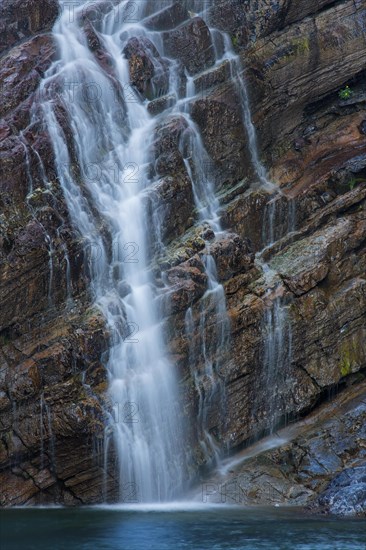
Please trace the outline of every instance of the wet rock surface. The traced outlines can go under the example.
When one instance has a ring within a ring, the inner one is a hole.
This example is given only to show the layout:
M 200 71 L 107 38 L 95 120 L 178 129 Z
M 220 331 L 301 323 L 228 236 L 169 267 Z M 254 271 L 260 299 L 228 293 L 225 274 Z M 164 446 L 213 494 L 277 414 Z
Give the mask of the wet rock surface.
M 175 2 L 170 6 L 164 8 L 156 14 L 150 16 L 143 20 L 143 23 L 146 28 L 156 31 L 162 31 L 170 29 L 173 29 L 188 19 L 188 13 L 185 7 L 179 2 Z
M 208 28 L 204 21 L 199 17 L 195 17 L 172 31 L 163 35 L 164 46 L 167 55 L 173 58 L 178 58 L 191 76 L 214 64 L 215 59 L 214 54 L 214 50 L 210 33 Z
M 178 369 L 186 419 L 196 418 L 199 399 L 189 364 L 189 346 L 202 350 L 202 337 L 197 329 L 190 342 L 185 331 L 185 315 L 190 306 L 196 328 L 204 309 L 209 319 L 207 334 L 209 348 L 215 337 L 216 315 L 205 295 L 208 280 L 202 262 L 209 251 L 216 260 L 218 281 L 224 285 L 231 335 L 230 346 L 220 355 L 220 378 L 226 386 L 226 420 L 223 424 L 217 395 L 210 405 L 208 430 L 232 454 L 271 430 L 265 349 L 279 297 L 286 312 L 283 347 L 291 351 L 272 385 L 277 429 L 288 419 L 297 420 L 317 407 L 324 396 L 345 389 L 313 427 L 284 444 L 248 460 L 238 472 L 247 504 L 311 504 L 313 510 L 344 514 L 365 514 L 365 406 L 354 394 L 363 395 L 366 363 L 366 199 L 364 87 L 365 79 L 365 5 L 357 1 L 213 1 L 206 17 L 211 24 L 228 32 L 244 64 L 249 85 L 253 122 L 258 130 L 259 150 L 272 178 L 284 192 L 280 195 L 249 187 L 255 180 L 237 94 L 226 63 L 212 70 L 214 55 L 212 38 L 204 21 L 177 4 L 145 19 L 148 29 L 163 31 L 163 53 L 177 61 L 194 80 L 197 96 L 188 108 L 212 161 L 207 171 L 214 174 L 224 233 L 215 238 L 210 228 L 197 222 L 192 192 L 184 160 L 189 156 L 186 116 L 171 115 L 168 110 L 177 98 L 166 97 L 170 64 L 145 37 L 132 37 L 124 54 L 128 58 L 131 82 L 143 99 L 150 99 L 149 110 L 157 119 L 151 153 L 151 187 L 146 190 L 149 216 L 159 221 L 159 235 L 152 235 L 151 260 L 163 304 L 169 353 Z M 106 470 L 103 462 L 107 377 L 105 362 L 109 336 L 100 314 L 91 308 L 89 253 L 73 230 L 53 163 L 53 152 L 39 105 L 38 85 L 56 52 L 49 31 L 58 13 L 56 1 L 2 2 L 0 9 L 2 32 L 0 67 L 2 90 L 0 137 L 0 472 L 1 505 L 60 503 L 71 505 L 117 499 L 118 475 L 113 449 Z M 97 34 L 98 22 L 86 14 L 83 23 L 89 46 L 100 66 L 113 79 L 113 72 Z M 206 466 L 193 428 L 191 438 L 198 466 Z M 341 102 L 337 92 L 349 83 L 354 92 L 351 102 Z M 59 113 L 65 133 L 69 135 L 67 108 L 60 104 Z M 196 369 L 202 373 L 204 358 L 198 355 Z M 269 244 L 260 261 L 253 255 Z
M 297 424 L 293 424 L 245 450 L 232 460 L 228 459 L 222 473 L 203 481 L 210 502 L 247 505 L 252 504 L 265 504 L 280 505 L 289 504 L 306 507 L 312 513 L 317 512 L 335 514 L 345 516 L 354 515 L 365 516 L 365 497 L 366 417 L 365 382 L 347 389 L 330 403 L 323 404 L 319 409 Z
M 163 95 L 168 91 L 169 75 L 168 63 L 162 59 L 153 43 L 146 38 L 130 38 L 124 48 L 123 52 L 129 62 L 131 84 L 137 89 L 142 96 L 151 99 L 157 96 Z
M 57 0 L 3 0 L 0 7 L 0 53 L 4 52 L 12 47 L 17 43 L 38 33 L 51 29 L 59 13 L 59 6 Z
M 104 442 L 106 372 L 100 359 L 107 348 L 108 335 L 100 312 L 90 309 L 88 258 L 90 253 L 70 227 L 69 217 L 55 172 L 53 151 L 39 105 L 43 98 L 37 87 L 55 55 L 55 47 L 49 31 L 58 14 L 58 2 L 48 1 L 2 2 L 1 7 L 1 23 L 5 28 L 1 33 L 3 53 L 0 59 L 1 90 L 0 161 L 0 424 L 0 505 L 40 504 L 60 502 L 71 505 L 99 501 L 103 472 L 101 454 Z M 112 495 L 115 484 L 110 484 L 111 476 L 107 476 L 106 492 Z M 64 115 L 63 127 L 67 133 L 68 118 Z M 48 91 L 57 96 L 57 89 Z
M 362 515 L 366 516 L 366 466 L 359 466 L 352 468 L 346 469 L 336 476 L 331 482 L 319 499 L 319 505 L 326 509 L 329 513 L 346 516 L 353 515 Z

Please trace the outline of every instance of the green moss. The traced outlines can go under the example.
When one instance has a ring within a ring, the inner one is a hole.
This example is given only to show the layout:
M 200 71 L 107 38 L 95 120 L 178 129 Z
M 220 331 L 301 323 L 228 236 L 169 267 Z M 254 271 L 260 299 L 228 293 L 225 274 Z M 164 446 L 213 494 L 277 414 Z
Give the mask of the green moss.
M 234 36 L 231 36 L 231 39 L 233 47 L 236 48 L 238 47 L 239 43 L 238 37 L 236 35 L 232 35 Z
M 297 55 L 298 54 L 302 54 L 307 53 L 310 51 L 310 46 L 308 37 L 305 37 L 297 40 L 292 44 Z
M 345 356 L 342 357 L 340 367 L 341 376 L 344 377 L 350 374 L 352 369 L 352 366 L 349 357 L 345 355 Z
M 341 375 L 343 377 L 348 376 L 359 363 L 360 349 L 359 343 L 355 337 L 350 340 L 348 340 L 342 343 L 340 351 L 340 363 L 339 363 Z
M 364 178 L 359 178 L 353 177 L 349 180 L 348 185 L 350 190 L 353 190 L 355 186 L 359 183 L 365 183 L 366 181 Z
M 8 345 L 10 343 L 10 339 L 5 334 L 1 334 L 3 335 L 0 335 L 0 347 Z

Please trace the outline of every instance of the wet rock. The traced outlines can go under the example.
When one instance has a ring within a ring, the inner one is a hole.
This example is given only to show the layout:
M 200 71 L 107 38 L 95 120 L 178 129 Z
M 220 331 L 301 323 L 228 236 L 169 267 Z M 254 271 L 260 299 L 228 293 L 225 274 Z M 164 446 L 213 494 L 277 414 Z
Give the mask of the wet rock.
M 334 0 L 299 0 L 299 2 L 291 2 L 287 11 L 286 16 L 286 23 L 289 24 L 300 20 L 310 15 L 322 10 L 328 6 L 334 3 Z
M 126 281 L 123 281 L 118 284 L 118 291 L 121 297 L 123 298 L 130 294 L 132 292 L 132 288 L 131 287 Z
M 214 50 L 209 29 L 203 20 L 199 17 L 195 17 L 176 29 L 169 32 L 163 33 L 163 40 L 165 52 L 168 57 L 181 60 L 190 75 L 196 74 L 214 64 L 215 60 Z
M 265 243 L 263 241 L 263 231 L 268 221 L 265 216 L 266 212 L 266 205 L 269 199 L 268 193 L 263 192 L 252 191 L 247 194 L 240 193 L 231 200 L 230 199 L 223 209 L 222 223 L 224 228 L 233 230 L 242 237 L 249 238 L 254 247 L 255 251 L 260 250 Z M 247 186 L 243 186 L 244 192 Z
M 89 48 L 94 55 L 97 61 L 106 73 L 112 77 L 111 85 L 113 88 L 117 99 L 119 96 L 119 85 L 116 80 L 114 73 L 114 62 L 112 58 L 105 48 L 98 34 L 90 20 L 86 19 L 84 23 L 83 28 L 88 44 Z
M 319 232 L 315 232 L 312 237 L 306 238 L 291 246 L 282 254 L 278 254 L 275 259 L 271 262 L 271 266 L 279 272 L 283 279 L 289 287 L 297 296 L 309 291 L 326 278 L 331 268 L 331 261 L 335 261 L 344 254 L 346 248 L 353 246 L 350 242 L 346 243 L 344 240 L 351 230 L 350 220 L 343 220 L 338 223 L 327 228 Z M 359 238 L 362 242 L 364 232 L 362 229 Z M 358 238 L 353 245 L 357 246 Z
M 35 37 L 11 50 L 6 56 L 1 59 L 0 68 L 0 78 L 2 82 L 0 114 L 2 116 L 17 106 L 36 90 L 44 73 L 50 65 L 55 51 L 52 36 L 48 35 L 43 35 Z
M 20 140 L 12 136 L 0 142 L 0 166 L 2 174 L 2 178 L 0 184 L 0 188 L 3 194 L 3 201 L 8 194 L 14 194 L 17 199 L 22 198 L 24 199 L 28 190 L 26 184 L 26 166 L 24 162 L 24 147 Z
M 176 99 L 175 96 L 171 95 L 167 95 L 160 98 L 158 98 L 150 102 L 149 103 L 147 107 L 148 110 L 151 115 L 155 116 L 161 113 L 165 110 L 171 107 L 175 104 Z
M 33 249 L 45 248 L 46 239 L 45 238 L 45 233 L 44 229 L 40 223 L 35 220 L 31 220 L 27 225 L 17 236 L 15 241 L 15 245 L 17 249 L 17 253 L 22 256 L 26 254 Z
M 366 466 L 359 466 L 346 469 L 333 478 L 331 482 L 325 491 L 319 498 L 319 505 L 324 508 L 330 513 L 344 516 L 355 515 L 366 516 Z
M 299 138 L 295 140 L 293 146 L 294 144 L 294 149 L 297 151 L 301 151 L 306 144 L 306 143 L 305 139 Z
M 359 129 L 360 127 L 360 130 L 361 134 L 366 135 L 366 119 L 364 119 L 361 123 Z
M 308 506 L 310 510 L 342 515 L 365 515 L 365 447 L 364 443 L 366 406 L 364 402 L 365 390 L 365 382 L 351 387 L 335 398 L 333 403 L 327 403 L 301 421 L 279 431 L 233 457 L 235 462 L 225 476 L 208 477 L 207 482 L 218 488 L 226 489 L 226 495 L 232 503 L 246 505 L 285 505 Z M 213 494 L 211 498 L 215 499 L 217 495 Z
M 59 5 L 57 0 L 2 0 L 0 8 L 0 53 L 15 45 L 15 44 L 40 32 L 50 30 L 58 15 L 59 11 Z
M 157 13 L 148 17 L 142 21 L 143 25 L 150 30 L 159 31 L 164 31 L 176 27 L 185 21 L 189 17 L 186 8 L 179 2 L 175 2 L 170 6 L 166 7 Z
M 312 116 L 306 117 L 306 126 L 313 125 L 314 121 L 319 128 L 320 117 L 325 114 L 323 108 L 326 96 L 331 103 L 337 102 L 337 97 L 330 97 L 343 86 L 346 80 L 343 75 L 360 73 L 365 62 L 365 51 L 361 43 L 357 45 L 363 34 L 359 13 L 352 2 L 349 1 L 315 14 L 313 19 L 304 19 L 297 25 L 288 25 L 272 40 L 262 38 L 250 52 L 243 53 L 243 62 L 248 68 L 248 80 L 251 91 L 253 118 L 258 131 L 259 140 L 263 149 L 267 148 L 269 142 L 283 141 L 283 148 L 290 137 L 294 128 L 301 125 L 303 113 L 311 112 Z M 342 70 L 330 79 L 328 71 L 333 66 Z M 334 130 L 328 127 L 326 134 L 334 139 Z M 331 116 L 324 121 L 327 126 L 332 120 Z M 340 56 L 342 57 L 342 68 L 338 67 Z M 315 3 L 312 3 L 312 10 L 316 11 Z M 316 79 L 317 84 L 316 88 L 312 85 Z M 314 108 L 318 114 L 314 117 Z M 334 145 L 335 153 L 339 149 Z M 358 53 L 354 56 L 355 47 Z M 329 28 L 333 29 L 330 35 Z
M 191 182 L 185 173 L 180 176 L 172 177 L 168 175 L 149 188 L 148 195 L 149 201 L 148 212 L 152 225 L 157 229 L 158 233 L 154 237 L 155 241 L 167 243 L 176 237 L 182 235 L 189 228 L 194 203 Z M 153 241 L 150 246 L 156 246 Z
M 151 99 L 158 96 L 163 95 L 168 91 L 169 79 L 169 72 L 168 63 L 162 58 L 154 45 L 151 41 L 144 37 L 138 38 L 134 37 L 129 39 L 123 50 L 123 52 L 129 62 L 130 78 L 131 84 L 136 87 L 140 94 L 144 97 Z
M 247 6 L 244 7 L 241 0 L 215 0 L 209 5 L 208 14 L 208 18 L 210 25 L 223 31 L 228 32 L 238 47 L 242 47 L 246 45 L 250 35 L 248 24 Z M 258 9 L 258 4 L 257 6 L 253 9 Z
M 294 2 L 263 0 L 243 4 L 242 0 L 213 0 L 207 10 L 211 24 L 230 33 L 235 51 L 241 51 L 249 85 L 253 121 L 258 131 L 259 155 L 271 169 L 270 177 L 282 187 L 282 195 L 247 189 L 254 181 L 238 94 L 231 81 L 228 61 L 213 69 L 212 36 L 199 16 L 184 23 L 185 13 L 179 2 L 155 15 L 153 3 L 146 5 L 146 24 L 164 29 L 164 49 L 180 64 L 180 96 L 185 89 L 185 72 L 195 76 L 196 97 L 190 109 L 211 159 L 207 170 L 219 191 L 221 223 L 228 233 L 215 236 L 207 224 L 196 225 L 191 186 L 182 157 L 188 158 L 191 127 L 185 115 L 159 117 L 151 150 L 151 182 L 144 193 L 149 215 L 143 220 L 156 247 L 150 246 L 152 270 L 157 276 L 170 354 L 180 375 L 185 417 L 197 419 L 198 397 L 191 375 L 190 343 L 197 351 L 193 368 L 203 374 L 202 340 L 198 329 L 189 343 L 185 331 L 185 315 L 189 306 L 197 328 L 203 312 L 207 318 L 206 349 L 224 381 L 227 413 L 223 422 L 217 400 L 208 413 L 208 431 L 230 452 L 267 432 L 272 422 L 269 391 L 277 391 L 279 420 L 305 415 L 327 395 L 352 383 L 361 388 L 366 361 L 366 287 L 364 149 L 362 82 L 365 62 L 363 4 L 348 0 L 333 5 L 327 0 Z M 0 465 L 1 501 L 3 505 L 54 503 L 73 504 L 100 502 L 104 475 L 103 427 L 108 383 L 104 363 L 109 337 L 102 316 L 87 309 L 91 300 L 84 248 L 73 232 L 53 164 L 53 155 L 36 92 L 41 77 L 52 61 L 53 47 L 47 35 L 38 35 L 51 20 L 43 2 L 24 1 L 26 16 L 17 1 L 16 25 L 5 18 L 4 35 L 8 50 L 0 60 L 3 90 L 0 154 L 1 169 L 0 188 Z M 268 451 L 239 471 L 248 504 L 305 504 L 316 500 L 343 469 L 359 467 L 365 459 L 364 409 L 341 409 L 337 399 L 327 421 L 321 418 L 311 434 L 301 432 L 295 440 Z M 129 44 L 131 79 L 139 93 L 151 99 L 149 113 L 160 114 L 172 104 L 169 96 L 154 98 L 166 90 L 168 64 L 147 40 L 135 37 Z M 275 388 L 268 388 L 263 345 L 278 298 L 282 298 L 289 325 L 284 332 L 284 350 L 291 335 L 291 355 L 277 377 Z M 218 319 L 207 291 L 207 279 L 201 258 L 210 251 L 225 291 L 230 330 L 230 348 L 213 357 Z M 101 16 L 118 2 L 109 0 L 87 8 L 80 18 L 92 54 L 113 83 L 113 69 L 99 36 Z M 67 106 L 58 99 L 64 83 L 54 81 L 45 94 L 54 100 L 56 117 L 66 135 L 75 176 L 79 174 L 72 142 Z M 343 510 L 350 493 L 341 479 L 322 508 Z M 106 492 L 109 499 L 118 498 L 118 471 L 111 441 Z M 274 271 L 272 279 L 252 257 L 269 242 L 271 218 L 274 243 L 261 257 Z M 351 104 L 339 107 L 338 90 L 353 78 L 355 93 Z M 193 429 L 190 442 L 198 466 L 206 463 Z M 292 150 L 295 136 L 302 140 L 300 152 Z M 131 290 L 122 282 L 118 290 L 123 297 Z M 71 290 L 66 288 L 67 251 Z M 7 0 L 0 5 L 3 15 L 11 4 Z M 33 22 L 33 8 L 44 10 Z M 158 222 L 156 235 L 151 229 L 151 219 Z M 211 388 L 207 377 L 202 385 L 207 393 Z M 46 170 L 43 174 L 37 152 Z M 357 496 L 352 510 L 360 504 Z
M 105 16 L 119 4 L 119 0 L 101 0 L 96 3 L 92 2 L 86 3 L 82 10 L 76 11 L 79 6 L 77 4 L 66 6 L 70 15 L 72 21 L 74 17 L 83 26 L 87 24 L 92 24 L 99 32 L 102 26 L 101 24 Z M 128 8 L 117 15 L 118 20 L 124 22 L 133 16 L 133 8 Z
M 238 235 L 232 234 L 225 234 L 224 236 L 208 246 L 207 249 L 207 253 L 210 253 L 215 259 L 217 269 L 218 279 L 221 282 L 225 281 L 233 277 L 238 273 L 245 273 L 252 265 L 254 260 L 254 256 L 249 240 L 243 241 Z
M 207 276 L 204 271 L 204 267 L 198 256 L 194 256 L 193 258 L 167 271 L 166 274 L 167 281 L 171 286 L 170 305 L 172 313 L 186 310 L 189 306 L 200 298 L 204 294 L 207 283 Z
M 50 321 L 41 325 L 36 323 L 26 334 L 18 336 L 14 345 L 9 341 L 0 354 L 0 373 L 6 371 L 5 383 L 10 400 L 2 415 L 2 426 L 0 432 L 0 458 L 1 470 L 10 461 L 22 464 L 18 475 L 23 478 L 23 490 L 16 493 L 11 492 L 17 485 L 13 470 L 2 471 L 1 482 L 7 489 L 2 492 L 2 505 L 12 505 L 34 499 L 33 503 L 48 502 L 68 502 L 68 495 L 60 492 L 59 481 L 75 478 L 73 485 L 80 485 L 73 494 L 79 502 L 84 499 L 98 499 L 97 493 L 100 488 L 99 478 L 95 481 L 94 496 L 87 496 L 88 489 L 81 484 L 83 477 L 94 477 L 101 474 L 96 471 L 99 455 L 95 453 L 95 438 L 102 437 L 104 413 L 98 395 L 106 388 L 106 372 L 103 368 L 103 378 L 96 374 L 100 366 L 100 358 L 105 348 L 106 337 L 104 322 L 99 313 L 89 311 L 81 318 L 77 316 Z M 17 403 L 17 436 L 10 437 L 13 418 L 11 403 Z M 81 373 L 87 366 L 88 370 L 86 378 L 88 386 L 83 384 Z M 37 486 L 25 483 L 29 473 Z M 7 441 L 6 452 L 2 457 L 1 446 L 3 441 Z M 76 438 L 79 442 L 77 448 L 73 445 Z M 33 456 L 31 465 L 28 456 Z
M 208 70 L 194 79 L 195 91 L 198 96 L 203 99 L 208 95 L 207 92 L 209 89 L 224 83 L 230 80 L 231 74 L 231 70 L 230 61 L 226 60 L 216 68 Z
M 41 378 L 40 373 L 35 362 L 31 359 L 25 361 L 19 365 L 14 374 L 12 373 L 12 377 L 8 384 L 10 391 L 11 400 L 14 400 L 19 403 L 21 400 L 38 394 L 41 388 Z
M 232 88 L 228 87 L 207 96 L 207 98 L 194 101 L 191 108 L 191 116 L 200 129 L 205 146 L 211 158 L 215 164 L 215 178 L 217 182 L 217 187 L 232 185 L 249 174 L 251 165 L 249 161 L 245 135 L 243 131 L 242 115 L 239 106 L 239 100 Z M 217 126 L 217 120 L 221 120 L 220 127 Z
M 155 166 L 156 173 L 161 176 L 169 175 L 173 176 L 178 172 L 185 170 L 182 155 L 180 151 L 180 145 L 181 139 L 184 133 L 189 130 L 188 121 L 182 116 L 169 117 L 169 118 L 157 126 L 155 130 L 155 137 L 153 145 L 153 151 L 156 159 Z

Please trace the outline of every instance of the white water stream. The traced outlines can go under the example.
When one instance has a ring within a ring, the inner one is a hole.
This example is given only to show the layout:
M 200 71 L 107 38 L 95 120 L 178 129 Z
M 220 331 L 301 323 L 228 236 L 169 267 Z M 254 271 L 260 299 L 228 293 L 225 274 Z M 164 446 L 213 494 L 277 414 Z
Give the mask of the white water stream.
M 186 97 L 178 96 L 178 63 L 170 61 L 169 95 L 174 98 L 172 107 L 153 119 L 145 105 L 130 86 L 128 62 L 121 52 L 130 37 L 147 37 L 164 57 L 161 33 L 148 31 L 139 20 L 170 5 L 164 0 L 141 0 L 132 4 L 123 0 L 101 17 L 98 26 L 98 37 L 112 62 L 113 77 L 103 69 L 90 49 L 79 19 L 89 2 L 62 2 L 62 14 L 54 28 L 59 56 L 47 73 L 42 85 L 43 108 L 54 150 L 57 170 L 73 224 L 90 252 L 91 291 L 106 320 L 111 336 L 108 364 L 109 392 L 114 408 L 110 423 L 119 460 L 121 496 L 122 500 L 124 487 L 133 488 L 139 502 L 167 501 L 181 496 L 187 483 L 187 472 L 191 457 L 186 449 L 175 370 L 167 357 L 163 322 L 157 304 L 164 289 L 157 288 L 149 268 L 151 257 L 148 240 L 160 236 L 160 228 L 149 225 L 146 209 L 146 192 L 153 181 L 148 169 L 150 158 L 149 150 L 158 120 L 169 114 L 179 114 L 185 118 L 190 128 L 191 143 L 184 161 L 192 186 L 199 222 L 208 222 L 217 238 L 221 232 L 217 201 L 213 184 L 202 168 L 208 157 L 197 128 L 190 118 L 188 105 L 194 94 L 192 80 L 188 76 Z M 224 290 L 217 280 L 216 265 L 208 249 L 203 259 L 208 280 L 207 290 L 202 303 L 210 301 L 219 320 L 214 352 L 206 353 L 205 314 L 203 309 L 198 326 L 194 328 L 190 310 L 186 317 L 187 330 L 202 330 L 202 351 L 205 362 L 205 375 L 211 378 L 211 394 L 224 391 L 217 375 L 220 351 L 229 337 Z M 260 182 L 268 184 L 265 171 L 259 160 L 254 128 L 250 118 L 248 95 L 238 60 L 226 35 L 212 30 L 215 41 L 220 35 L 225 48 L 217 57 L 215 66 L 227 59 L 231 64 L 233 78 L 241 91 L 244 123 L 247 129 L 253 164 Z M 202 442 L 208 461 L 218 452 L 217 445 L 205 427 L 205 410 L 212 397 L 202 394 L 202 380 L 194 375 L 195 357 L 191 357 L 193 374 L 200 396 L 200 415 Z M 66 107 L 71 124 L 71 137 L 65 134 L 60 118 L 60 104 Z M 49 91 L 54 83 L 62 81 L 64 87 L 57 101 Z M 192 2 L 192 9 L 198 12 L 205 2 Z M 134 20 L 127 16 L 134 9 Z M 215 367 L 211 358 L 216 355 Z

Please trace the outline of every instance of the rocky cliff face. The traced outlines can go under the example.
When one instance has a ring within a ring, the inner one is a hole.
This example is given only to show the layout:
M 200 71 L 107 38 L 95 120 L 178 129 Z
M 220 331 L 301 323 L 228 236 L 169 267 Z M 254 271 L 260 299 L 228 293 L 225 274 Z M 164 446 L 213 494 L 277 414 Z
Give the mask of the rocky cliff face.
M 178 3 L 146 19 L 146 26 L 161 31 L 164 49 L 182 65 L 182 87 L 189 73 L 199 94 L 189 107 L 212 161 L 207 169 L 214 174 L 226 235 L 210 243 L 210 251 L 217 263 L 219 281 L 224 285 L 231 328 L 230 346 L 221 352 L 219 376 L 226 388 L 225 414 L 216 395 L 211 403 L 207 426 L 222 448 L 235 451 L 288 420 L 306 415 L 330 394 L 363 380 L 366 364 L 366 117 L 365 113 L 366 7 L 362 0 L 321 1 L 215 0 L 208 10 L 209 25 L 228 32 L 245 70 L 261 156 L 280 192 L 259 190 L 252 166 L 237 90 L 231 79 L 227 62 L 213 70 L 213 46 L 206 24 L 198 17 L 193 17 Z M 1 94 L 0 159 L 0 463 L 1 505 L 59 502 L 73 504 L 117 498 L 113 451 L 108 464 L 103 463 L 103 451 L 107 377 L 103 364 L 109 336 L 89 293 L 88 250 L 72 228 L 55 170 L 52 148 L 40 107 L 39 82 L 56 54 L 50 29 L 58 14 L 57 2 L 29 0 L 25 3 L 3 2 L 0 15 L 5 30 L 0 61 Z M 199 398 L 192 379 L 189 357 L 190 347 L 200 351 L 202 334 L 185 335 L 185 314 L 189 306 L 196 322 L 204 306 L 210 321 L 207 333 L 214 339 L 216 316 L 202 300 L 206 283 L 202 261 L 210 229 L 195 224 L 192 192 L 182 158 L 184 119 L 168 117 L 157 126 L 151 162 L 157 181 L 149 196 L 152 216 L 165 212 L 161 235 L 164 252 L 152 242 L 151 262 L 158 281 L 164 270 L 171 298 L 166 303 L 166 330 L 170 354 L 178 369 L 186 419 L 196 418 Z M 129 59 L 131 81 L 153 114 L 162 112 L 174 101 L 166 94 L 169 66 L 150 43 L 137 38 L 130 41 L 123 54 Z M 113 72 L 97 36 L 98 22 L 94 15 L 83 19 L 89 46 L 113 82 Z M 193 424 L 191 432 L 197 467 L 206 468 Z M 66 106 L 59 105 L 59 116 L 66 133 L 69 125 Z M 348 84 L 354 92 L 348 100 L 341 100 L 337 92 Z M 277 346 L 277 357 L 268 358 L 268 341 Z M 198 373 L 203 370 L 203 357 L 194 365 Z M 274 318 L 283 327 L 280 336 L 275 330 Z M 268 245 L 259 262 L 254 255 Z M 303 501 L 314 499 L 315 489 Z M 267 366 L 276 365 L 270 377 Z

